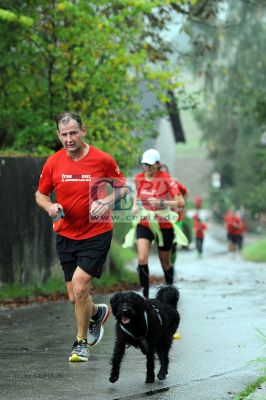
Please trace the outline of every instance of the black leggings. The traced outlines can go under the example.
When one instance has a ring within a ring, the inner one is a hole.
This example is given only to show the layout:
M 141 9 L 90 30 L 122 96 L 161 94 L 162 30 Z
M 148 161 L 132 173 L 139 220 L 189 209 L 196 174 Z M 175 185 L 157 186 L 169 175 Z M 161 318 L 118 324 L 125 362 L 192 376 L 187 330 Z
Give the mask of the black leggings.
M 137 227 L 136 235 L 137 239 L 144 238 L 150 241 L 151 242 L 154 240 L 156 240 L 158 248 L 159 249 L 164 251 L 168 251 L 172 249 L 173 242 L 174 238 L 174 232 L 173 228 L 162 228 L 161 230 L 163 238 L 163 246 L 158 246 L 158 240 L 154 235 L 150 228 L 140 224 L 138 224 Z

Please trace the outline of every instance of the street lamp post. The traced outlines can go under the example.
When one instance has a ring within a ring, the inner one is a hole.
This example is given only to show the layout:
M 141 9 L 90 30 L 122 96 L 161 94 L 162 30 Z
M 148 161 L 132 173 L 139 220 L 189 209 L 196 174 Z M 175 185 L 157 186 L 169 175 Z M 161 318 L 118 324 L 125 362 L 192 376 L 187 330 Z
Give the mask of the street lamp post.
M 220 173 L 217 172 L 213 172 L 212 176 L 211 177 L 211 183 L 213 188 L 216 189 L 220 189 L 221 185 L 221 177 Z

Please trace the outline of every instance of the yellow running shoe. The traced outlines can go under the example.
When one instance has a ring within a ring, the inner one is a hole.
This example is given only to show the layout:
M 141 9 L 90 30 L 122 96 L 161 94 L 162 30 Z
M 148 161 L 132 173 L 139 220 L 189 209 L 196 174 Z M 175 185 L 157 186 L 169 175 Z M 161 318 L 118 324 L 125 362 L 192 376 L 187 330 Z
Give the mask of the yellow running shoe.
M 181 338 L 181 336 L 179 332 L 177 332 L 173 335 L 173 339 L 176 340 L 182 339 Z
M 70 362 L 83 362 L 88 361 L 89 353 L 88 347 L 87 340 L 83 339 L 79 339 L 81 340 L 76 340 L 73 345 L 72 351 L 70 356 L 69 359 Z

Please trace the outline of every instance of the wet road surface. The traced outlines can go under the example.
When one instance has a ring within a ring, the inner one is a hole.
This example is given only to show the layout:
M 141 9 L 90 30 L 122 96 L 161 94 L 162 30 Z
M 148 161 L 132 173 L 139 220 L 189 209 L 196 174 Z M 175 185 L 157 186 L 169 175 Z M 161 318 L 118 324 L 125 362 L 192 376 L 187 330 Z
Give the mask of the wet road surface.
M 231 399 L 249 383 L 255 381 L 258 376 L 262 374 L 259 363 L 251 361 L 262 355 L 262 341 L 256 329 L 266 332 L 266 306 L 265 301 L 266 265 L 243 261 L 239 256 L 235 257 L 227 254 L 226 243 L 213 239 L 210 228 L 205 241 L 203 258 L 199 259 L 195 250 L 181 251 L 178 256 L 175 267 L 176 274 L 175 283 L 181 294 L 179 306 L 181 321 L 179 329 L 181 340 L 174 341 L 171 351 L 169 373 L 165 381 L 156 380 L 154 384 L 145 384 L 145 358 L 138 349 L 128 348 L 121 369 L 120 379 L 114 384 L 109 383 L 110 363 L 114 341 L 114 318 L 111 316 L 105 327 L 105 335 L 101 342 L 91 350 L 89 363 L 68 363 L 68 358 L 75 335 L 72 307 L 67 301 L 39 305 L 35 305 L 13 310 L 0 310 L 0 352 L 1 356 L 0 371 L 0 398 L 9 400 L 62 399 L 128 400 L 149 398 L 153 399 L 204 400 L 220 400 Z M 162 275 L 156 255 L 152 255 L 150 262 L 150 269 L 153 274 Z M 109 302 L 111 296 L 94 296 L 95 302 Z M 151 298 L 157 289 L 153 288 L 151 292 Z

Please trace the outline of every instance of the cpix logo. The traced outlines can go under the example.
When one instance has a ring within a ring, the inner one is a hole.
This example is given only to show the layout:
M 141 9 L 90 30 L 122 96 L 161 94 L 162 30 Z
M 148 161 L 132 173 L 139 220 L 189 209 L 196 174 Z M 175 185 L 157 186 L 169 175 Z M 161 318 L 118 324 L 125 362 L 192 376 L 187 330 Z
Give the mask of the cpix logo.
M 55 379 L 63 379 L 64 375 L 62 373 L 58 372 L 43 372 L 45 371 L 39 372 L 29 373 L 27 372 L 21 371 L 15 373 L 15 379 L 22 380 L 27 381 L 25 380 L 40 379 L 44 379 L 48 380 Z
M 104 197 L 103 193 L 105 193 L 106 188 L 111 188 L 114 194 L 115 202 L 112 208 L 114 212 L 114 210 L 131 210 L 133 203 L 133 197 L 132 188 L 128 185 L 116 186 L 116 182 L 109 178 L 101 178 L 93 182 L 90 186 L 90 198 L 94 201 L 100 200 Z M 128 193 L 125 195 L 121 194 L 125 191 Z

